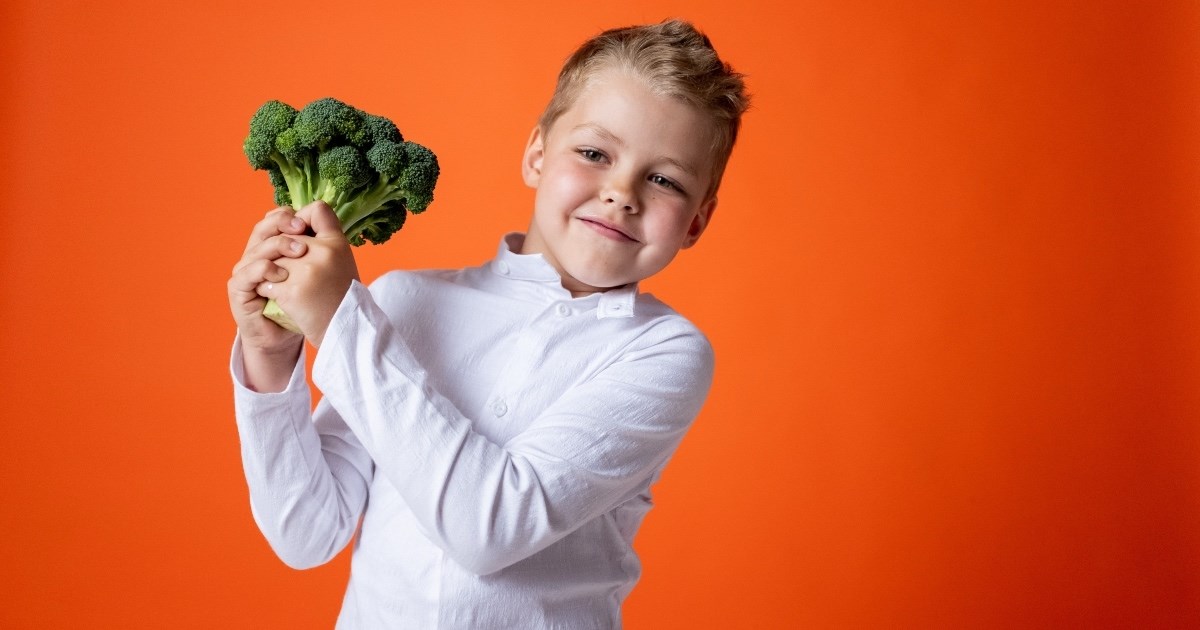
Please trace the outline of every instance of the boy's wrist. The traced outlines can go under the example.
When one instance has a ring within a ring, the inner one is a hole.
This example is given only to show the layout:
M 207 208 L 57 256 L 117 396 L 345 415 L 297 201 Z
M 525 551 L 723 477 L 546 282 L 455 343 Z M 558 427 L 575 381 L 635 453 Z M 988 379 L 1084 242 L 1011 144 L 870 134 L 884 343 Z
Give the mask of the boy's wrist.
M 265 348 L 241 341 L 241 348 L 243 375 L 243 385 L 252 391 L 263 393 L 276 393 L 284 391 L 290 382 L 302 349 L 304 341 L 303 337 L 297 335 L 294 341 L 271 348 Z

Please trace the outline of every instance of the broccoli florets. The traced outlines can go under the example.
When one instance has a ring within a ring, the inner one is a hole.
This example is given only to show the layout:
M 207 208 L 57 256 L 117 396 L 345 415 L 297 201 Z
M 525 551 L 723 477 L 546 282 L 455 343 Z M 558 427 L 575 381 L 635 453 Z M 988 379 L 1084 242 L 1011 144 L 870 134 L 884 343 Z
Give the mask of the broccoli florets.
M 384 242 L 404 224 L 404 212 L 422 213 L 431 202 L 439 171 L 437 157 L 426 147 L 404 140 L 397 126 L 387 118 L 366 113 L 333 98 L 324 98 L 311 102 L 299 111 L 280 101 L 268 101 L 252 116 L 249 135 L 244 142 L 244 152 L 253 168 L 268 171 L 277 203 L 299 209 L 315 200 L 326 201 L 338 216 L 348 240 L 357 246 L 367 241 L 378 244 Z
M 254 169 L 267 171 L 275 191 L 275 204 L 299 209 L 316 200 L 323 200 L 333 209 L 349 242 L 357 246 L 369 241 L 377 245 L 385 242 L 404 225 L 406 214 L 423 212 L 432 201 L 440 169 L 436 157 L 427 147 L 404 140 L 397 126 L 387 118 L 366 113 L 335 99 L 324 98 L 312 102 L 299 110 L 279 101 L 268 101 L 251 117 L 249 134 L 244 143 L 244 152 Z M 294 331 L 295 326 L 272 317 Z M 267 309 L 283 313 L 270 303 Z
M 351 143 L 365 149 L 382 140 L 386 140 L 399 143 L 403 141 L 400 131 L 392 121 L 384 117 L 363 113 L 361 129 L 351 138 Z

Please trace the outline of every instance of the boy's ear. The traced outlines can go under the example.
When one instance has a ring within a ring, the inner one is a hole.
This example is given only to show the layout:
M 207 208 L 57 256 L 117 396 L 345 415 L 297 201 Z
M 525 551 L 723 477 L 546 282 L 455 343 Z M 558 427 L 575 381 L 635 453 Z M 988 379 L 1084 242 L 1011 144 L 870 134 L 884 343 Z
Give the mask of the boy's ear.
M 537 125 L 532 131 L 523 156 L 522 165 L 523 178 L 527 186 L 535 189 L 540 181 L 542 162 L 544 155 L 544 141 L 540 125 Z
M 717 203 L 717 198 L 714 196 L 705 202 L 694 216 L 682 245 L 682 248 L 686 249 L 694 245 L 711 222 Z

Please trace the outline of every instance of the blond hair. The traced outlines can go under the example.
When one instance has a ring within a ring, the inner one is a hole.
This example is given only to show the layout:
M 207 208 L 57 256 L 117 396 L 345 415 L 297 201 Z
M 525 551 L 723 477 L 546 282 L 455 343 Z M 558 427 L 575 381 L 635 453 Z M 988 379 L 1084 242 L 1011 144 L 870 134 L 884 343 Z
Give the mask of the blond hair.
M 678 98 L 712 118 L 712 144 L 713 170 L 708 196 L 715 194 L 737 137 L 742 115 L 748 108 L 750 99 L 745 89 L 743 75 L 734 71 L 729 64 L 720 59 L 708 38 L 691 24 L 681 20 L 668 20 L 658 24 L 627 27 L 607 30 L 585 42 L 568 58 L 559 74 L 554 94 L 539 120 L 539 125 L 546 134 L 555 121 L 573 104 L 590 79 L 603 69 L 614 68 L 629 71 L 644 80 L 652 91 L 660 95 Z

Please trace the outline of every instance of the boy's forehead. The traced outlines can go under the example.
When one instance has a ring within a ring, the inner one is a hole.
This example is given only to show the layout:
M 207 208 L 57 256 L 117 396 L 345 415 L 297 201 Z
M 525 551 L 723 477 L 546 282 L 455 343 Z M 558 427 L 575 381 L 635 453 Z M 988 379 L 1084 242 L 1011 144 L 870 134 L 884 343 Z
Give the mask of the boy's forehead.
M 637 76 L 617 71 L 607 71 L 594 76 L 584 84 L 570 104 L 546 131 L 548 137 L 552 131 L 569 135 L 586 134 L 622 146 L 649 141 L 670 151 L 662 156 L 690 174 L 697 176 L 711 167 L 713 138 L 716 132 L 716 123 L 710 115 L 681 98 L 655 91 L 649 83 Z
M 685 112 L 703 123 L 699 126 L 707 130 L 715 128 L 717 121 L 702 109 L 689 102 L 683 97 L 659 86 L 634 71 L 614 67 L 598 70 L 583 80 L 568 102 L 563 111 L 564 115 L 603 100 L 607 97 L 620 96 L 641 101 L 645 104 L 651 101 L 661 101 L 679 112 Z

